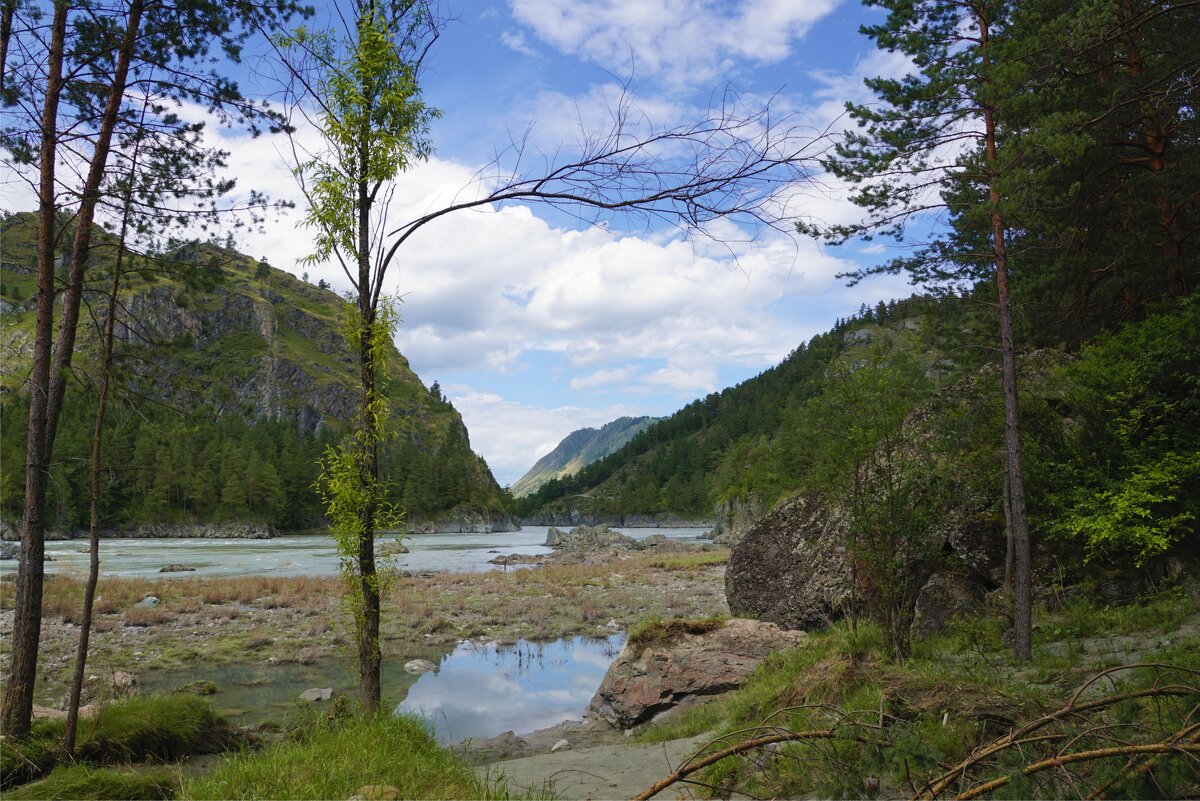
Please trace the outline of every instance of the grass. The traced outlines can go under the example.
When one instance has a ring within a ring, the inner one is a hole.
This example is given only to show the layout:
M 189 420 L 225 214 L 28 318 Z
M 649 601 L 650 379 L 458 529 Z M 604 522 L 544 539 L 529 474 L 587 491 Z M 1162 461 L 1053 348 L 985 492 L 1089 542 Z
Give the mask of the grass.
M 491 798 L 502 796 L 477 779 L 473 771 L 452 754 L 438 745 L 424 726 L 411 718 L 382 715 L 316 724 L 318 728 L 299 741 L 282 742 L 255 753 L 230 754 L 208 775 L 184 781 L 181 799 L 329 799 L 348 798 L 364 785 L 387 785 L 397 789 L 401 798 L 442 799 Z
M 161 769 L 149 770 L 119 770 L 78 764 L 57 767 L 43 779 L 5 792 L 5 798 L 11 801 L 26 801 L 34 799 L 125 799 L 129 801 L 155 801 L 174 798 L 180 782 L 173 771 Z
M 667 645 L 686 635 L 701 635 L 723 627 L 728 618 L 716 617 L 697 619 L 674 618 L 667 620 L 657 617 L 642 619 L 628 630 L 628 642 L 631 647 L 646 648 Z
M 811 633 L 803 646 L 771 655 L 741 689 L 644 729 L 635 738 L 642 742 L 657 742 L 708 733 L 723 746 L 778 727 L 793 731 L 835 728 L 835 739 L 778 746 L 779 758 L 727 759 L 708 768 L 698 779 L 721 792 L 733 788 L 755 797 L 867 797 L 864 776 L 881 778 L 881 795 L 909 795 L 917 783 L 1017 725 L 1062 705 L 1076 687 L 1103 668 L 1135 662 L 1157 662 L 1189 668 L 1200 664 L 1200 608 L 1177 588 L 1164 588 L 1121 607 L 1077 601 L 1037 612 L 1038 641 L 1032 666 L 1015 665 L 1003 640 L 1003 623 L 996 615 L 957 623 L 946 633 L 914 643 L 912 658 L 901 661 L 888 660 L 880 628 L 867 623 Z M 1200 692 L 1188 697 L 1131 701 L 1095 717 L 1066 720 L 1057 736 L 1073 750 L 1111 745 L 1107 738 L 1153 741 L 1186 726 Z M 1192 791 L 1195 777 L 1185 760 L 1164 760 L 1154 773 L 1160 789 L 1117 784 L 1114 795 Z M 1123 671 L 1095 691 L 1104 694 L 1166 680 L 1154 668 Z M 1040 797 L 1072 792 L 1068 785 L 1013 782 L 1003 797 Z M 1031 743 L 1019 762 L 996 761 L 980 772 L 988 777 L 1018 769 L 1055 746 Z M 631 640 L 660 637 L 690 622 L 653 620 L 631 631 Z M 1122 782 L 1119 759 L 1114 765 L 1101 762 L 1080 768 L 1077 775 L 1098 784 L 1114 775 Z M 1188 674 L 1179 674 L 1169 681 L 1184 681 Z
M 125 700 L 103 707 L 94 715 L 80 718 L 76 746 L 76 759 L 94 765 L 110 765 L 151 760 L 166 761 L 222 750 L 230 743 L 230 730 L 224 720 L 216 716 L 208 702 L 193 695 L 156 695 Z M 29 735 L 19 740 L 5 739 L 0 745 L 0 773 L 5 787 L 30 781 L 54 769 L 58 761 L 58 750 L 65 728 L 64 720 L 41 720 L 34 723 Z

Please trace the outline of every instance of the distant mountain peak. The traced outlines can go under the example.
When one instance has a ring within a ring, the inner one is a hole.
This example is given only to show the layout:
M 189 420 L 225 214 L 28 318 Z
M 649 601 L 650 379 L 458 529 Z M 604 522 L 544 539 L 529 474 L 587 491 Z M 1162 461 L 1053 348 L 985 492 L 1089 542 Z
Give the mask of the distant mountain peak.
M 658 419 L 650 416 L 635 417 L 623 416 L 606 424 L 599 429 L 586 427 L 575 430 L 562 439 L 552 451 L 544 456 L 520 479 L 511 486 L 513 497 L 523 497 L 537 491 L 543 485 L 552 479 L 572 475 L 588 465 L 616 451 Z

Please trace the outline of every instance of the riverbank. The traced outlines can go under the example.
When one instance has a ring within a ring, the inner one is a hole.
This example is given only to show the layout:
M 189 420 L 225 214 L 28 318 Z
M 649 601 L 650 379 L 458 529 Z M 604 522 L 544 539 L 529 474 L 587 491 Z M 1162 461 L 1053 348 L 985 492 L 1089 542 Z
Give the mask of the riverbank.
M 514 643 L 521 639 L 543 643 L 567 637 L 611 635 L 646 617 L 704 617 L 729 614 L 722 589 L 727 550 L 669 552 L 617 551 L 593 555 L 573 563 L 552 563 L 532 568 L 484 573 L 431 573 L 396 577 L 384 605 L 382 627 L 384 662 L 425 656 L 431 650 L 449 651 L 462 640 Z M 89 665 L 96 672 L 127 671 L 134 674 L 236 664 L 273 665 L 330 663 L 349 654 L 350 641 L 339 578 L 257 576 L 153 579 L 102 579 L 98 587 Z M 65 694 L 79 630 L 82 581 L 75 577 L 51 576 L 46 582 L 39 668 L 38 702 L 57 707 Z M 9 574 L 0 583 L 0 669 L 8 663 L 12 628 L 13 585 Z

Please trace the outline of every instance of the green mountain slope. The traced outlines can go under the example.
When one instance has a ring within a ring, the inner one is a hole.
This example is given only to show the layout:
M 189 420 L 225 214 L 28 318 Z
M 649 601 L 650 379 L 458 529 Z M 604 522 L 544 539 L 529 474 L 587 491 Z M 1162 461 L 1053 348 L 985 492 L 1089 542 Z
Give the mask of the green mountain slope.
M 918 297 L 866 309 L 798 348 L 779 364 L 740 384 L 691 403 L 669 417 L 654 423 L 618 450 L 570 476 L 553 479 L 517 502 L 520 515 L 541 522 L 568 522 L 579 519 L 621 523 L 646 516 L 672 514 L 693 519 L 729 516 L 738 504 L 751 503 L 760 510 L 796 488 L 805 469 L 797 421 L 798 410 L 821 391 L 827 371 L 835 364 L 861 362 L 892 350 L 913 354 L 935 384 L 944 384 L 977 365 L 981 355 L 975 350 L 956 351 L 953 360 L 944 355 L 964 340 L 971 340 L 986 322 L 957 304 L 940 303 L 929 297 Z
M 549 453 L 544 456 L 520 479 L 511 486 L 510 491 L 514 497 L 521 498 L 534 492 L 551 479 L 558 479 L 573 475 L 586 466 L 614 452 L 629 442 L 632 438 L 655 422 L 657 418 L 644 416 L 635 418 L 622 417 L 608 423 L 599 429 L 587 427 L 571 432 Z
M 356 367 L 339 331 L 344 302 L 339 296 L 230 249 L 203 243 L 176 248 L 165 256 L 134 258 L 122 292 L 122 310 L 116 330 L 121 402 L 110 419 L 106 524 L 119 529 L 146 523 L 254 519 L 292 529 L 318 525 L 322 511 L 313 487 L 320 453 L 341 435 L 356 409 Z M 407 508 L 411 522 L 470 517 L 473 526 L 503 526 L 503 495 L 482 458 L 472 452 L 462 417 L 445 399 L 430 392 L 397 351 L 391 352 L 389 390 L 398 434 L 383 453 L 383 470 L 393 498 Z M 15 214 L 0 223 L 0 345 L 6 353 L 0 375 L 4 421 L 0 502 L 8 517 L 21 503 L 21 470 L 26 401 L 20 388 L 29 364 L 32 338 L 36 223 L 31 214 Z M 94 256 L 75 370 L 80 379 L 70 393 L 56 447 L 53 516 L 59 528 L 81 526 L 86 508 L 86 473 L 96 349 L 114 251 L 110 237 L 101 234 Z

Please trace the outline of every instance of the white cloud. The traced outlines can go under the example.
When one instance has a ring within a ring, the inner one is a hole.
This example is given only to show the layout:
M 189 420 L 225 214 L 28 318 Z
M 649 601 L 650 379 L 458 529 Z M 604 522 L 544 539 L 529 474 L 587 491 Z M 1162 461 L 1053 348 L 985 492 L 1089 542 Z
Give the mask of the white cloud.
M 835 9 L 838 0 L 746 0 L 731 4 L 702 0 L 665 0 L 651 3 L 644 0 L 510 0 L 514 18 L 529 27 L 540 39 L 567 54 L 578 55 L 620 75 L 632 73 L 659 76 L 669 83 L 682 86 L 708 83 L 719 77 L 726 77 L 745 66 L 777 63 L 789 55 L 795 42 L 804 36 L 811 26 Z
M 523 33 L 518 31 L 503 31 L 500 36 L 500 41 L 507 47 L 516 52 L 526 56 L 537 58 L 539 54 L 530 44 Z
M 627 366 L 622 368 L 598 370 L 588 374 L 574 377 L 570 382 L 571 389 L 579 391 L 610 387 L 627 382 L 639 372 L 637 366 Z

